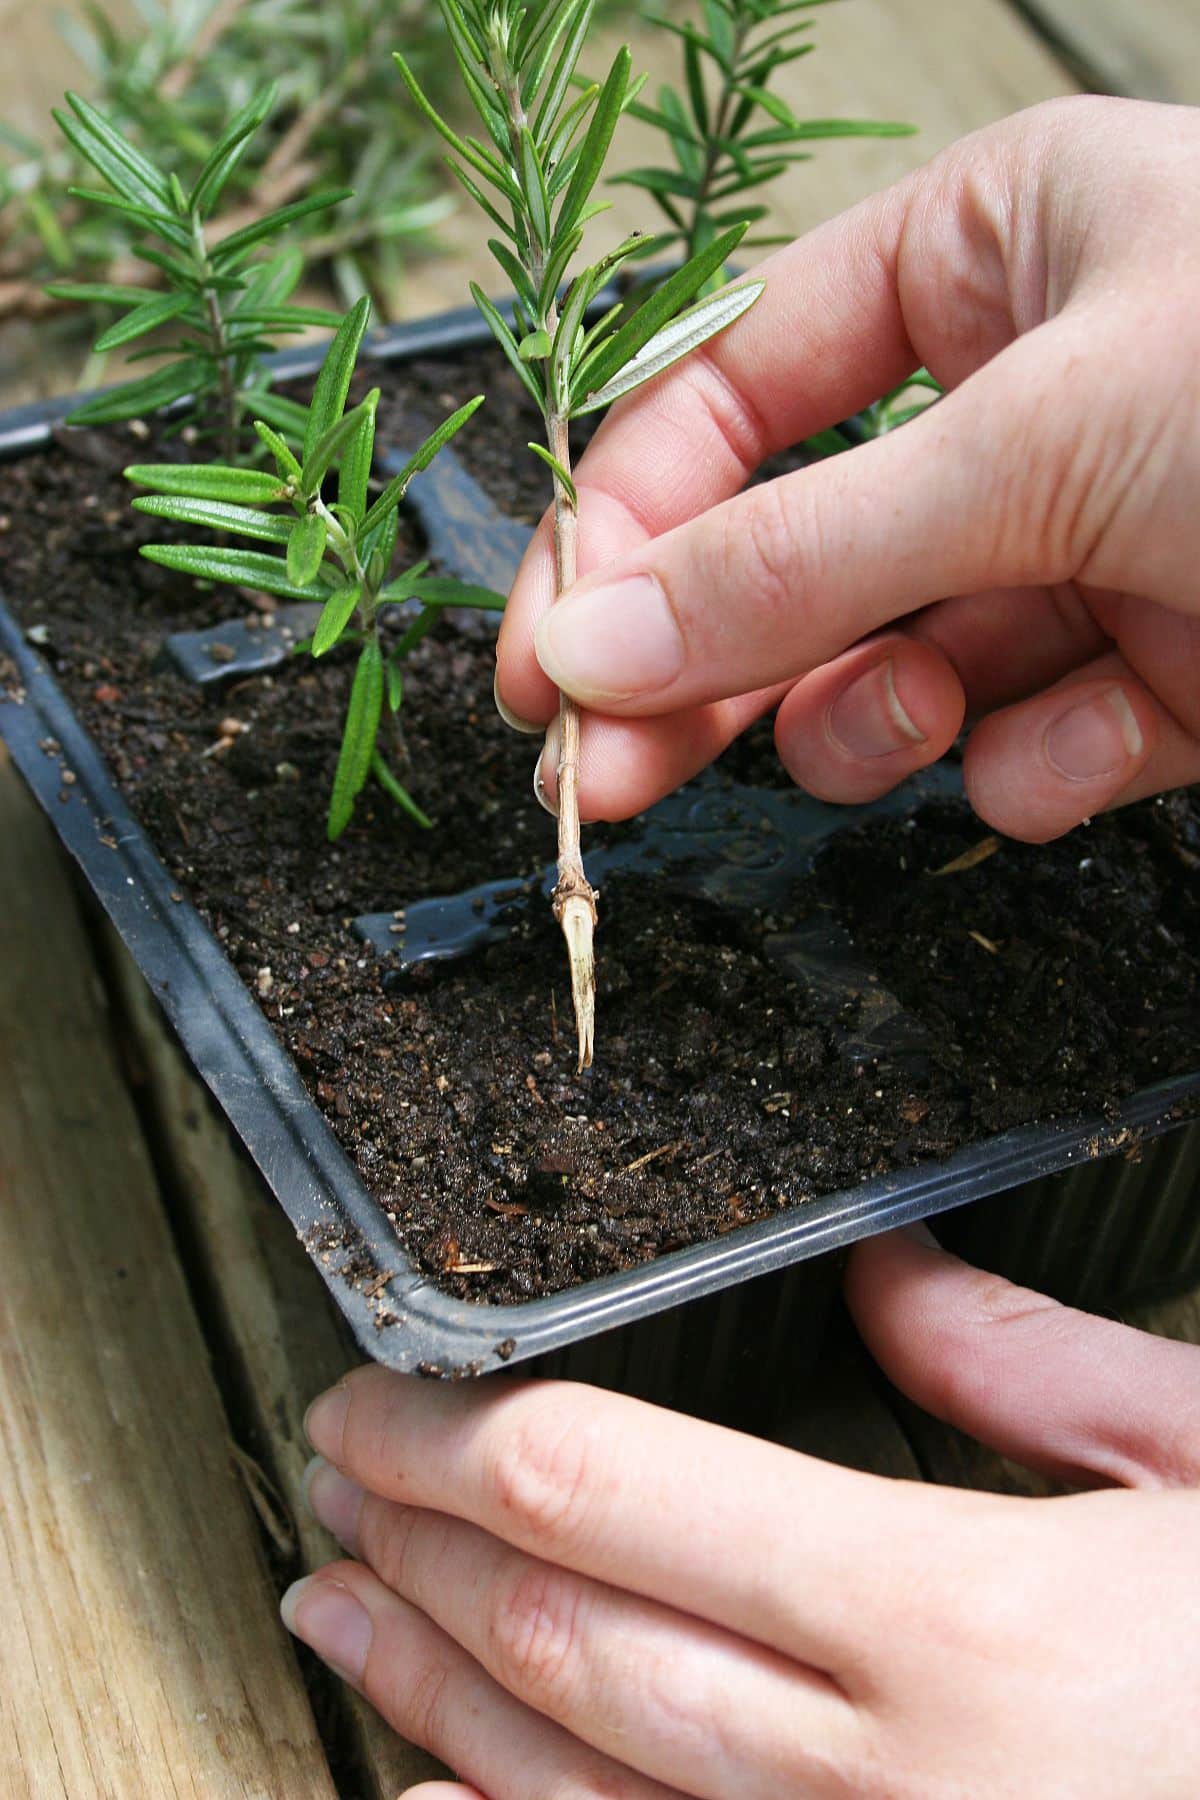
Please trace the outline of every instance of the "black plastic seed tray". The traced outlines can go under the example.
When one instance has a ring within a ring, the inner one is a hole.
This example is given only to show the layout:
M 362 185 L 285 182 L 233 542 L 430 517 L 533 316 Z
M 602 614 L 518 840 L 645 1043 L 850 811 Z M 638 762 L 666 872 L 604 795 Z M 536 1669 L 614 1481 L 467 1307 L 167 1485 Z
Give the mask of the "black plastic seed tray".
M 295 1227 L 366 1353 L 397 1369 L 441 1376 L 473 1375 L 537 1359 L 537 1369 L 582 1377 L 710 1414 L 766 1423 L 808 1362 L 829 1303 L 838 1260 L 827 1255 L 880 1230 L 955 1209 L 954 1241 L 1017 1278 L 1044 1283 L 1067 1298 L 1109 1308 L 1200 1280 L 1200 1125 L 1178 1130 L 1200 1090 L 1200 1070 L 1136 1094 L 1115 1119 L 1061 1122 L 1008 1132 L 942 1160 L 878 1178 L 629 1271 L 513 1307 L 468 1303 L 441 1293 L 410 1262 L 215 938 L 174 884 L 36 649 L 27 642 L 0 599 L 0 735 L 155 992 L 181 1041 Z M 873 810 L 837 810 L 796 794 L 727 788 L 709 777 L 660 804 L 627 843 L 598 857 L 596 874 L 653 866 L 681 885 L 732 906 L 765 906 L 808 866 L 823 841 Z M 875 994 L 844 1046 L 847 1055 L 902 1059 L 920 1079 L 922 1028 L 858 963 L 848 939 L 831 925 L 778 937 L 770 947 L 788 974 L 834 1003 L 848 992 Z M 533 901 L 550 874 L 523 883 L 498 870 L 496 881 L 465 897 L 380 896 L 406 908 L 402 935 L 391 911 L 355 921 L 363 942 L 406 959 L 456 953 L 505 929 L 512 910 Z M 436 462 L 415 499 L 431 548 L 455 572 L 503 586 L 524 541 L 524 529 L 499 516 L 454 456 Z M 167 655 L 196 679 L 214 679 L 281 661 L 307 624 L 281 607 L 273 633 L 246 633 L 212 658 L 210 631 L 168 646 Z M 377 336 L 374 351 L 389 360 L 467 350 L 487 337 L 474 313 L 458 313 Z M 0 458 L 38 453 L 73 402 L 24 409 L 0 418 Z M 932 770 L 873 809 L 903 815 L 957 783 L 953 770 Z M 320 363 L 321 347 L 280 357 L 281 375 L 300 374 Z

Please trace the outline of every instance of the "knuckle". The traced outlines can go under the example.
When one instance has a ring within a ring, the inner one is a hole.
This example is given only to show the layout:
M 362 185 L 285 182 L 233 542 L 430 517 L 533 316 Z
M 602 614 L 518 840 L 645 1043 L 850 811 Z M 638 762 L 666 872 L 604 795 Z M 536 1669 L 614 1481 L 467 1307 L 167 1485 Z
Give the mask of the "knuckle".
M 716 434 L 744 476 L 753 472 L 762 461 L 770 446 L 770 435 L 764 420 L 749 395 L 737 388 L 717 363 L 710 349 L 701 351 L 685 360 L 680 369 L 681 379 L 689 385 L 710 421 Z
M 412 1543 L 418 1529 L 433 1516 L 423 1513 L 418 1508 L 380 1501 L 369 1494 L 361 1511 L 358 1530 L 358 1545 L 360 1556 L 394 1592 L 407 1596 L 412 1586 Z
M 435 1659 L 424 1664 L 411 1679 L 397 1714 L 402 1734 L 436 1756 L 441 1756 L 449 1744 L 448 1721 L 450 1670 L 446 1663 Z
M 582 1761 L 553 1785 L 544 1800 L 645 1800 L 646 1783 L 643 1777 L 613 1762 L 595 1755 Z
M 487 1479 L 504 1536 L 515 1542 L 530 1543 L 544 1555 L 576 1545 L 586 1529 L 593 1474 L 593 1456 L 586 1424 L 574 1411 L 553 1402 L 527 1402 L 515 1416 L 504 1421 L 490 1454 Z
M 998 1275 L 972 1269 L 964 1276 L 961 1309 L 954 1318 L 932 1328 L 929 1354 L 931 1401 L 939 1412 L 953 1416 L 974 1411 L 976 1407 L 987 1404 L 994 1385 L 995 1355 L 991 1332 L 1020 1332 L 1027 1337 L 1050 1341 L 1058 1334 L 1067 1315 L 1056 1301 L 1014 1285 Z
M 341 1447 L 338 1466 L 375 1480 L 394 1460 L 391 1447 L 398 1439 L 398 1413 L 401 1400 L 394 1377 L 384 1369 L 374 1367 L 355 1371 L 345 1379 L 348 1401 L 342 1427 Z
M 737 585 L 751 591 L 756 612 L 767 619 L 782 620 L 794 608 L 797 585 L 796 537 L 793 497 L 785 497 L 785 481 L 771 481 L 753 490 L 740 505 L 736 503 L 726 509 L 722 556 L 727 567 L 735 574 Z
M 548 1716 L 565 1716 L 577 1691 L 584 1660 L 583 1585 L 577 1579 L 544 1563 L 522 1561 L 513 1574 L 499 1584 L 490 1630 L 495 1672 L 501 1683 Z

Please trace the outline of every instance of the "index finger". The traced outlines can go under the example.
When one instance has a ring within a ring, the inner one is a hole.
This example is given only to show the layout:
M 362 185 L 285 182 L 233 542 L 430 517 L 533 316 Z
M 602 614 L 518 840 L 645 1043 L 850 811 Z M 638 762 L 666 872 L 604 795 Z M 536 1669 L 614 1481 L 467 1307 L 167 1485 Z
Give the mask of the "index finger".
M 446 1389 L 368 1366 L 317 1401 L 305 1425 L 314 1448 L 362 1487 L 387 1499 L 465 1520 L 544 1561 L 694 1614 L 818 1667 L 834 1670 L 862 1653 L 892 1607 L 905 1604 L 944 1526 L 937 1495 L 911 1485 L 853 1471 L 607 1392 L 564 1382 L 515 1383 L 503 1377 Z
M 849 416 L 900 383 L 919 363 L 907 333 L 899 293 L 898 250 L 916 179 L 909 177 L 765 260 L 754 273 L 767 284 L 759 301 L 735 326 L 614 407 L 578 464 L 580 575 L 597 573 L 620 556 L 733 496 L 766 458 Z M 538 665 L 533 649 L 535 626 L 556 595 L 551 520 L 546 517 L 522 563 L 502 625 L 498 649 L 498 692 L 514 714 L 533 723 L 548 720 L 557 705 L 557 691 Z

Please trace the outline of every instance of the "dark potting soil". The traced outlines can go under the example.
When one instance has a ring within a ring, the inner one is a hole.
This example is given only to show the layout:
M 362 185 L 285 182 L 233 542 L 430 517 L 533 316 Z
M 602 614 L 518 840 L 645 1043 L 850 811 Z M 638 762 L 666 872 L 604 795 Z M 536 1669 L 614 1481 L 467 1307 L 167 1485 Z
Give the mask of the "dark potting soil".
M 831 909 L 849 929 L 866 964 L 928 1028 L 929 1072 L 851 1061 L 838 1044 L 858 1005 L 850 996 L 839 1020 L 817 1010 L 772 962 L 766 938 L 789 921 L 736 917 L 642 877 L 611 882 L 602 895 L 598 1066 L 578 1077 L 561 939 L 546 909 L 535 903 L 507 940 L 471 957 L 402 974 L 353 939 L 350 918 L 537 869 L 553 858 L 553 828 L 530 791 L 536 743 L 511 735 L 493 712 L 491 640 L 468 620 L 426 641 L 410 663 L 404 710 L 414 791 L 438 826 L 423 834 L 371 790 L 339 844 L 326 845 L 323 820 L 350 674 L 345 657 L 306 661 L 214 691 L 197 689 L 155 665 L 167 633 L 255 614 L 253 602 L 232 590 L 205 591 L 138 558 L 136 546 L 164 528 L 132 513 L 120 467 L 158 452 L 128 430 L 64 434 L 53 449 L 3 470 L 0 589 L 43 649 L 174 877 L 209 921 L 414 1260 L 451 1292 L 503 1302 L 558 1290 L 1020 1123 L 1113 1107 L 1130 1090 L 1200 1061 L 1200 813 L 1187 795 L 1132 809 L 1040 850 L 1007 843 L 970 869 L 931 875 L 987 836 L 965 807 L 937 806 L 906 825 L 879 822 L 844 835 L 795 894 L 796 919 Z M 542 471 L 510 448 L 534 435 L 518 385 L 494 355 L 369 371 L 385 388 L 380 440 L 412 443 L 453 405 L 485 387 L 492 397 L 458 447 L 498 503 L 531 521 L 541 509 Z M 780 780 L 763 726 L 724 762 L 741 779 Z

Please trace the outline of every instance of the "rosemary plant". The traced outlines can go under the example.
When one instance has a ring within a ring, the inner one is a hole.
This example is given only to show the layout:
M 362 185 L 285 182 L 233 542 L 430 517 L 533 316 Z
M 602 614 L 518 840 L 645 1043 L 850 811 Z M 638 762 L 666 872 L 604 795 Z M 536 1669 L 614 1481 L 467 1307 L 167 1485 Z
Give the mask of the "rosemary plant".
M 656 245 L 681 245 L 683 254 L 693 257 L 733 223 L 759 224 L 769 216 L 767 205 L 747 201 L 745 195 L 774 181 L 792 163 L 812 159 L 808 146 L 815 141 L 851 137 L 891 137 L 911 135 L 915 127 L 897 122 L 844 119 L 799 119 L 770 85 L 781 70 L 814 51 L 811 11 L 829 0 L 700 0 L 701 23 L 675 20 L 657 11 L 646 11 L 647 21 L 683 40 L 683 83 L 680 90 L 663 85 L 653 106 L 636 100 L 629 110 L 665 135 L 675 166 L 638 168 L 617 174 L 611 181 L 637 186 L 649 192 L 670 226 Z M 762 235 L 748 241 L 761 247 L 782 240 Z
M 301 219 L 346 197 L 339 191 L 308 196 L 222 236 L 213 216 L 226 186 L 272 110 L 276 90 L 265 87 L 236 115 L 203 161 L 188 191 L 175 173 L 162 172 L 96 109 L 75 94 L 66 95 L 70 111 L 54 115 L 71 146 L 109 183 L 106 190 L 71 188 L 72 195 L 118 214 L 141 232 L 133 254 L 160 273 L 160 288 L 89 283 L 52 285 L 52 297 L 129 308 L 96 342 L 97 353 L 122 348 L 172 326 L 178 333 L 162 366 L 84 404 L 67 421 L 77 425 L 107 424 L 151 414 L 190 395 L 200 418 L 214 417 L 225 461 L 237 461 L 243 421 L 252 404 L 263 410 L 267 377 L 261 361 L 278 336 L 314 325 L 337 325 L 337 314 L 287 303 L 304 270 L 299 252 L 285 251 L 263 263 L 247 266 L 250 256 Z M 158 344 L 131 354 L 130 363 L 164 354 Z
M 423 0 L 222 0 L 137 0 L 133 7 L 110 0 L 88 0 L 81 17 L 64 9 L 53 23 L 87 74 L 86 96 L 158 169 L 181 173 L 201 160 L 226 121 L 260 85 L 278 79 L 281 103 L 256 138 L 227 192 L 234 212 L 265 213 L 319 187 L 350 187 L 355 193 L 333 220 L 302 220 L 296 231 L 310 268 L 328 278 L 347 307 L 366 291 L 388 316 L 395 316 L 413 255 L 437 249 L 436 228 L 451 206 L 450 183 L 431 179 L 429 138 L 413 114 L 395 106 L 394 76 L 386 52 L 398 40 L 438 105 L 463 103 L 438 13 Z M 79 207 L 66 197 L 66 185 L 81 173 L 69 144 L 47 148 L 0 117 L 0 319 L 15 313 L 39 318 L 46 307 L 41 282 L 78 271 L 116 285 L 129 281 L 129 237 L 118 214 Z M 603 15 L 632 10 L 633 0 L 598 0 Z M 68 312 L 60 321 L 65 342 L 73 322 Z
M 349 824 L 357 799 L 371 775 L 412 820 L 427 829 L 431 822 L 394 772 L 408 761 L 401 726 L 404 660 L 450 606 L 503 610 L 504 598 L 487 589 L 430 574 L 424 561 L 391 575 L 398 535 L 398 509 L 410 483 L 478 409 L 480 395 L 445 420 L 372 502 L 369 492 L 379 389 L 347 411 L 349 389 L 371 310 L 365 298 L 345 317 L 323 362 L 295 449 L 264 420 L 255 421 L 255 431 L 275 462 L 275 472 L 217 465 L 134 466 L 125 471 L 129 480 L 153 492 L 134 501 L 135 509 L 148 515 L 277 546 L 275 553 L 214 545 L 150 544 L 141 553 L 155 563 L 208 580 L 244 586 L 295 601 L 321 604 L 313 636 L 299 647 L 320 658 L 338 644 L 356 645 L 358 656 L 328 810 L 327 836 L 334 841 Z M 381 629 L 387 608 L 405 607 L 405 629 L 390 642 Z M 392 763 L 378 742 L 385 717 L 390 720 Z M 336 465 L 337 499 L 325 500 L 323 489 Z
M 662 371 L 742 315 L 763 289 L 753 281 L 692 304 L 744 234 L 742 224 L 723 232 L 633 310 L 616 303 L 593 320 L 592 310 L 613 273 L 644 245 L 640 232 L 567 280 L 589 218 L 604 207 L 593 198 L 619 118 L 636 97 L 629 48 L 620 49 L 603 84 L 574 82 L 593 14 L 595 0 L 438 0 L 463 83 L 481 121 L 485 137 L 461 136 L 438 114 L 403 56 L 396 59 L 413 99 L 452 150 L 452 172 L 497 229 L 489 247 L 515 292 L 514 328 L 474 284 L 472 296 L 542 417 L 546 442 L 529 446 L 552 470 L 558 591 L 571 587 L 577 576 L 578 501 L 571 468 L 569 422 L 602 407 Z M 578 796 L 580 723 L 577 705 L 562 695 L 559 714 L 558 809 L 558 877 L 552 904 L 568 947 L 581 1069 L 591 1065 L 594 1039 L 596 898 L 582 861 Z

